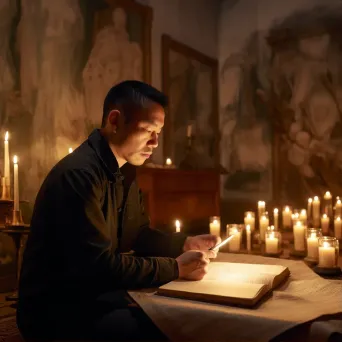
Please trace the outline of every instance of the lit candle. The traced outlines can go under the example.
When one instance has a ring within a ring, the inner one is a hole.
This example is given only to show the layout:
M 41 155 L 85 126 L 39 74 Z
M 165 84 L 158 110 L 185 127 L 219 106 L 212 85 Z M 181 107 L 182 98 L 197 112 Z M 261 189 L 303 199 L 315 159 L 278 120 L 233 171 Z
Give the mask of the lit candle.
M 340 199 L 337 199 L 335 207 L 335 214 L 336 218 L 337 216 L 341 217 L 342 215 L 342 203 Z
M 265 201 L 258 201 L 258 216 L 260 221 L 261 216 L 265 213 L 265 205 L 266 207 Z
M 266 240 L 265 244 L 266 248 L 266 253 L 269 254 L 277 254 L 278 252 L 278 237 L 277 239 L 274 235 L 274 232 L 271 232 L 267 238 L 266 236 Z
M 69 154 L 70 154 L 74 151 L 73 150 L 70 146 L 69 150 Z
M 312 200 L 313 202 L 312 198 L 309 198 L 308 201 L 307 213 L 307 217 L 310 221 L 311 220 L 312 212 Z
M 324 234 L 328 233 L 329 231 L 329 227 L 330 219 L 327 214 L 323 214 L 322 218 L 321 219 L 321 227 Z
M 314 224 L 317 228 L 319 226 L 320 216 L 320 201 L 318 197 L 319 196 L 315 196 L 312 203 L 312 212 Z
M 332 196 L 330 192 L 328 190 L 324 195 L 324 212 L 329 216 L 327 217 L 332 218 L 333 213 L 332 206 Z
M 286 206 L 283 211 L 282 213 L 283 217 L 283 226 L 289 228 L 287 227 L 291 227 L 292 221 L 292 212 L 288 206 Z
M 228 243 L 229 245 L 229 251 L 235 252 L 240 251 L 241 241 L 241 233 L 236 229 L 235 228 L 232 232 L 234 236 Z
M 319 266 L 322 267 L 330 268 L 335 267 L 336 257 L 335 252 L 335 248 L 330 245 L 329 242 L 323 242 L 323 246 L 320 246 L 319 249 Z
M 318 238 L 316 233 L 311 233 L 309 237 L 307 239 L 307 256 L 312 259 L 317 260 L 318 260 Z
M 303 225 L 300 221 L 297 221 L 293 228 L 294 238 L 294 247 L 295 251 L 304 251 L 305 249 L 305 229 Z
M 274 226 L 277 231 L 279 228 L 279 221 L 278 223 L 279 217 L 279 212 L 277 208 L 276 207 L 273 211 L 274 217 Z
M 335 218 L 334 223 L 334 234 L 336 238 L 336 239 L 341 240 L 342 238 L 342 225 L 341 216 L 340 218 L 339 216 Z
M 260 230 L 260 237 L 261 241 L 265 241 L 265 234 L 267 229 L 269 225 L 269 219 L 266 215 L 262 215 L 259 222 Z
M 3 185 L 2 192 L 2 198 L 5 199 L 10 199 L 11 196 L 10 193 L 11 186 L 10 169 L 9 146 L 9 140 L 8 142 L 9 137 L 9 133 L 7 132 L 5 133 L 4 142 L 4 175 L 3 182 L 2 187 Z
M 211 222 L 210 223 L 210 234 L 213 235 L 220 237 L 221 233 L 220 232 L 220 222 L 218 218 L 213 218 Z
M 19 187 L 18 168 L 18 160 L 17 156 L 15 156 L 13 157 L 14 169 L 14 211 L 19 211 Z
M 246 230 L 247 246 L 247 251 L 251 251 L 251 227 L 248 223 L 246 226 Z
M 166 164 L 167 166 L 171 166 L 172 164 L 172 160 L 169 158 L 166 159 Z
M 180 232 L 181 230 L 181 224 L 179 220 L 176 220 L 175 222 L 176 232 Z
M 299 218 L 304 224 L 305 225 L 307 225 L 307 213 L 306 209 L 303 209 L 300 211 Z
M 244 222 L 245 226 L 249 225 L 251 230 L 251 232 L 253 232 L 255 228 L 255 216 L 254 212 L 247 212 L 245 213 Z

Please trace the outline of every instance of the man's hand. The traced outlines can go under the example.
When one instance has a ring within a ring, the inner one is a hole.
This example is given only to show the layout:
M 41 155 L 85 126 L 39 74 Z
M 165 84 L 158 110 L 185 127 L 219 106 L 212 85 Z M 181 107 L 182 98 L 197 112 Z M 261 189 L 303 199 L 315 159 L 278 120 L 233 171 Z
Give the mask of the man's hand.
M 209 234 L 205 234 L 203 235 L 199 235 L 192 237 L 187 237 L 184 244 L 183 249 L 185 252 L 190 250 L 194 250 L 207 251 L 211 248 L 215 246 L 219 243 L 221 242 L 221 238 L 214 235 Z
M 210 262 L 209 258 L 215 258 L 218 252 L 214 251 L 206 251 L 192 250 L 184 253 L 177 257 L 176 260 L 178 264 L 179 278 L 189 280 L 201 280 L 205 275 L 208 271 L 208 266 Z

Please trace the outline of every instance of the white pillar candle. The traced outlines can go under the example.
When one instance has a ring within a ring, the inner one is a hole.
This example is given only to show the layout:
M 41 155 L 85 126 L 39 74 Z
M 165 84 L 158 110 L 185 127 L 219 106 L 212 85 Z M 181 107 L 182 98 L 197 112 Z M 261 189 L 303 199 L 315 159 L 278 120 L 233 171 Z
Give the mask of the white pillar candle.
M 279 228 L 279 212 L 277 208 L 276 207 L 273 211 L 274 219 L 274 224 L 275 230 L 278 230 Z
M 246 231 L 247 247 L 247 251 L 251 251 L 251 227 L 248 223 L 246 226 Z
M 265 241 L 265 234 L 267 229 L 269 225 L 269 220 L 267 216 L 266 215 L 262 215 L 264 216 L 261 216 L 259 223 L 260 239 L 261 241 Z
M 323 242 L 323 246 L 319 247 L 319 266 L 322 267 L 330 268 L 335 267 L 336 260 L 335 249 L 334 247 L 330 246 L 331 245 L 327 242 Z
M 4 146 L 4 176 L 6 180 L 7 183 L 5 184 L 9 185 L 10 183 L 10 167 L 9 148 L 9 140 L 8 142 L 9 137 L 9 133 L 7 132 L 5 133 Z
M 303 224 L 299 221 L 297 221 L 293 228 L 294 238 L 294 249 L 297 251 L 304 251 L 305 249 L 305 229 Z
M 322 218 L 321 219 L 321 226 L 323 234 L 325 234 L 329 232 L 329 227 L 330 219 L 327 214 L 323 214 Z
M 179 220 L 176 220 L 175 222 L 176 232 L 180 232 L 181 230 L 181 224 Z
M 342 203 L 340 199 L 337 199 L 335 207 L 335 217 L 338 217 L 336 216 L 342 217 Z
M 312 203 L 312 212 L 314 224 L 314 226 L 318 227 L 320 219 L 320 201 L 318 197 L 319 196 L 315 196 Z
M 286 206 L 283 211 L 282 213 L 283 217 L 283 226 L 286 227 L 291 227 L 292 221 L 292 212 L 288 206 Z
M 261 216 L 265 213 L 265 210 L 266 206 L 265 201 L 258 201 L 258 216 L 260 221 Z
M 269 236 L 268 238 L 267 236 L 265 243 L 266 249 L 266 253 L 269 254 L 277 254 L 278 252 L 278 237 L 277 239 L 274 235 L 274 233 L 270 233 Z
M 167 158 L 165 163 L 167 166 L 171 166 L 172 164 L 172 160 L 169 158 Z
M 19 187 L 18 168 L 18 160 L 17 156 L 15 156 L 13 157 L 14 169 L 14 211 L 19 211 Z
M 216 219 L 215 219 L 211 222 L 210 223 L 210 234 L 220 237 L 221 233 L 220 232 L 220 221 Z
M 244 222 L 245 226 L 249 225 L 251 230 L 251 232 L 253 232 L 255 228 L 255 216 L 251 214 L 253 213 L 247 212 L 244 218 Z
M 336 238 L 336 239 L 341 240 L 342 238 L 342 225 L 341 216 L 340 218 L 339 216 L 335 218 L 334 223 L 334 234 Z
M 235 231 L 234 232 L 234 237 L 228 242 L 229 246 L 229 251 L 235 252 L 240 251 L 241 241 L 241 233 L 237 230 Z
M 311 220 L 312 212 L 312 200 L 313 202 L 312 198 L 309 198 L 308 200 L 307 213 L 307 217 L 310 221 Z
M 307 239 L 307 256 L 315 260 L 318 260 L 318 238 L 316 234 L 317 233 L 311 233 L 309 237 Z
M 300 211 L 299 218 L 303 223 L 306 227 L 307 223 L 307 211 L 304 209 L 303 209 Z

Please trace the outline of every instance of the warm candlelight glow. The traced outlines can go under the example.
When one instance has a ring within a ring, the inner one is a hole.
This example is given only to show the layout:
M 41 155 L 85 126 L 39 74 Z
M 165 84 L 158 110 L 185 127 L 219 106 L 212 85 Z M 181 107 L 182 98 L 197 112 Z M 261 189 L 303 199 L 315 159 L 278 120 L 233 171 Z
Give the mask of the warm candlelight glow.
M 327 214 L 323 214 L 323 218 L 326 219 L 327 218 Z
M 6 131 L 5 136 L 5 141 L 8 141 L 9 135 L 8 131 Z
M 312 203 L 313 199 L 312 201 L 312 198 L 309 198 L 308 201 L 310 203 Z
M 317 234 L 315 233 L 311 233 L 310 238 L 315 239 L 313 238 L 317 238 Z
M 304 209 L 302 209 L 300 215 L 306 215 L 306 210 Z
M 319 200 L 318 196 L 314 196 L 314 201 L 318 201 Z
M 288 206 L 285 207 L 285 212 L 289 212 L 290 210 Z
M 251 229 L 250 225 L 246 225 L 246 231 L 248 231 L 248 233 Z
M 327 191 L 324 196 L 325 199 L 331 199 L 332 197 L 330 192 L 328 191 Z
M 73 150 L 70 146 L 69 150 L 69 154 L 73 152 Z
M 175 223 L 176 228 L 176 232 L 180 232 L 181 224 L 179 220 L 176 220 Z
M 339 205 L 341 205 L 342 203 L 340 199 L 338 200 L 337 200 L 336 204 Z
M 326 248 L 330 247 L 330 246 L 329 242 L 325 242 L 327 241 L 323 242 L 323 247 Z
M 278 214 L 278 208 L 275 208 L 274 210 L 274 214 Z
M 13 163 L 16 164 L 18 163 L 18 157 L 15 155 L 13 158 Z
M 166 161 L 166 165 L 172 165 L 172 160 L 169 158 L 167 158 Z

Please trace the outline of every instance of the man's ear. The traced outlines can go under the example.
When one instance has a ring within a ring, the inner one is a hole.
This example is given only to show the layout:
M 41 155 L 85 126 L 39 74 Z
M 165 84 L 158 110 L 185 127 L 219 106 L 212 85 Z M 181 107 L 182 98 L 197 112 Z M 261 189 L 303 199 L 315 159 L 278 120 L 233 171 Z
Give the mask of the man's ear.
M 119 118 L 121 114 L 119 110 L 115 109 L 113 110 L 111 110 L 108 115 L 108 122 L 110 126 L 112 131 L 115 133 L 116 133 L 119 123 Z

